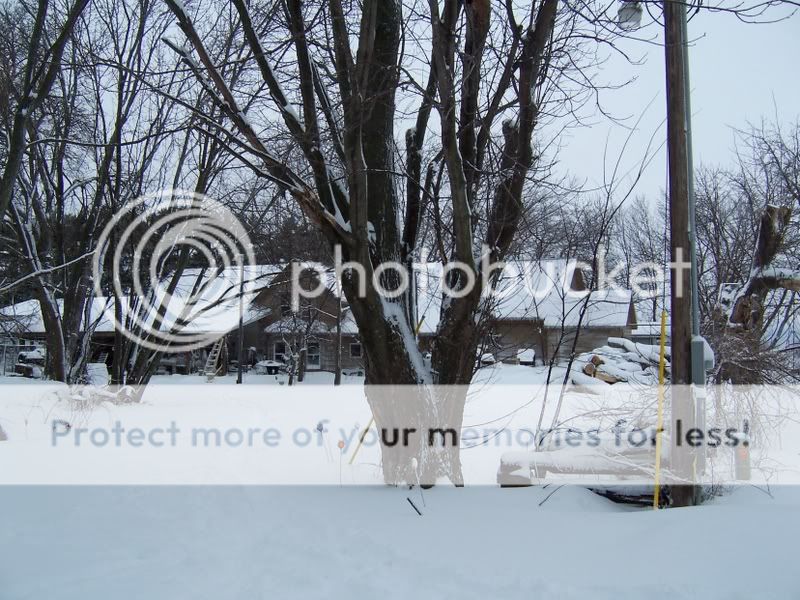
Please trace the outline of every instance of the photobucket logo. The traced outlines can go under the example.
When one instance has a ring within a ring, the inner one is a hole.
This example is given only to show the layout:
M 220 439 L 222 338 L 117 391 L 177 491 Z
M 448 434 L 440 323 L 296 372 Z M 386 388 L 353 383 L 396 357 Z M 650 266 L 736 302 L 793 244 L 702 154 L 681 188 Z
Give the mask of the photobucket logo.
M 373 268 L 371 278 L 367 273 L 366 267 L 361 263 L 353 261 L 343 261 L 342 247 L 337 244 L 334 248 L 334 265 L 331 269 L 319 263 L 294 262 L 291 267 L 291 307 L 294 312 L 299 312 L 301 299 L 310 299 L 317 298 L 331 289 L 339 290 L 344 278 L 354 281 L 358 297 L 366 297 L 368 281 L 379 296 L 388 299 L 394 299 L 408 293 L 412 275 L 403 263 L 396 261 L 388 261 L 380 264 Z M 437 285 L 445 296 L 456 298 L 464 297 L 472 292 L 478 282 L 478 277 L 473 269 L 464 262 L 452 261 L 438 267 Z M 480 272 L 485 290 L 492 272 L 502 269 L 504 263 L 491 263 L 487 251 L 482 258 Z M 424 278 L 431 278 L 430 273 L 424 272 Z M 308 272 L 312 274 L 311 279 L 303 276 Z M 423 263 L 425 269 L 434 263 Z M 414 269 L 419 270 L 420 264 Z
M 153 350 L 171 353 L 181 353 L 208 346 L 233 327 L 238 319 L 239 298 L 252 294 L 255 279 L 248 268 L 255 264 L 252 245 L 244 226 L 225 206 L 206 196 L 180 190 L 166 190 L 137 198 L 115 213 L 100 236 L 92 264 L 95 294 L 104 298 L 103 281 L 110 281 L 121 307 L 110 300 L 105 305 L 105 316 L 114 323 L 114 327 L 133 342 Z M 194 267 L 174 275 L 182 260 L 178 257 L 187 258 Z
M 408 293 L 413 278 L 417 293 L 454 298 L 468 296 L 479 284 L 482 296 L 490 298 L 496 303 L 509 302 L 537 303 L 544 301 L 580 301 L 596 291 L 605 292 L 601 298 L 613 300 L 616 294 L 620 299 L 629 298 L 646 299 L 660 296 L 671 277 L 676 279 L 676 297 L 682 297 L 684 275 L 692 267 L 678 247 L 675 260 L 664 265 L 653 262 L 608 264 L 606 255 L 602 252 L 590 263 L 578 260 L 510 261 L 492 261 L 490 249 L 484 246 L 474 268 L 462 262 L 435 263 L 427 261 L 424 252 L 421 261 L 415 264 L 411 273 L 405 264 L 395 261 L 384 262 L 374 268 L 370 277 L 364 264 L 354 261 L 344 262 L 341 246 L 334 247 L 334 263 L 332 268 L 320 263 L 291 263 L 291 305 L 294 312 L 299 311 L 301 299 L 318 298 L 329 290 L 338 291 L 344 279 L 348 280 L 358 297 L 366 297 L 368 284 L 383 298 L 392 299 Z

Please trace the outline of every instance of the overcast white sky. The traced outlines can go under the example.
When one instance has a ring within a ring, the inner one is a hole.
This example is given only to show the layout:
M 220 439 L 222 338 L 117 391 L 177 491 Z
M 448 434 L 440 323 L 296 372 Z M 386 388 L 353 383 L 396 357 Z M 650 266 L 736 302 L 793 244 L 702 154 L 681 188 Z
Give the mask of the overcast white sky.
M 689 23 L 689 34 L 693 42 L 690 52 L 695 164 L 730 164 L 734 158 L 734 127 L 745 128 L 748 121 L 758 123 L 763 118 L 774 121 L 776 113 L 782 123 L 795 122 L 800 114 L 800 14 L 776 24 L 743 24 L 734 15 L 702 12 Z M 625 165 L 633 167 L 651 134 L 666 116 L 664 53 L 663 46 L 635 40 L 623 40 L 622 47 L 632 55 L 645 57 L 644 64 L 632 67 L 622 59 L 612 60 L 603 71 L 603 79 L 620 82 L 633 73 L 638 79 L 623 89 L 604 92 L 604 106 L 618 115 L 632 115 L 630 127 L 654 96 L 658 95 L 643 121 L 627 153 Z M 560 159 L 563 168 L 587 178 L 590 185 L 603 182 L 603 149 L 608 137 L 610 160 L 617 156 L 628 132 L 601 118 L 594 126 L 570 131 L 569 136 L 562 136 Z M 661 150 L 641 180 L 636 193 L 654 199 L 666 186 L 666 149 Z M 659 130 L 658 142 L 664 142 L 666 125 Z M 649 37 L 660 31 L 656 25 L 647 29 Z

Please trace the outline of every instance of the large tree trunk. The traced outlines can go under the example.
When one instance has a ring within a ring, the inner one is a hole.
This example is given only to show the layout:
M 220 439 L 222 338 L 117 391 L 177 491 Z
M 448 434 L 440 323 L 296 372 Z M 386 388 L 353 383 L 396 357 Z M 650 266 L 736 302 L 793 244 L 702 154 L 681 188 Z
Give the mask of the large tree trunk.
M 45 333 L 47 351 L 46 374 L 48 378 L 63 382 L 68 382 L 69 366 L 68 367 L 64 330 L 59 311 L 53 295 L 40 284 L 35 291 L 39 302 Z

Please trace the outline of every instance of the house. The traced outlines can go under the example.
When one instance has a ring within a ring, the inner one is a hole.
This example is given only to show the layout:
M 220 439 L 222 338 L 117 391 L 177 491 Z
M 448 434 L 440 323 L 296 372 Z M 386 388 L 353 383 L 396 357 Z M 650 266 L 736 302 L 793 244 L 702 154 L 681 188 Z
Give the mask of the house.
M 588 292 L 583 275 L 575 260 L 554 259 L 536 263 L 528 261 L 510 262 L 503 272 L 492 296 L 490 334 L 484 342 L 482 351 L 490 353 L 499 361 L 533 363 L 536 356 L 541 364 L 554 355 L 558 361 L 568 357 L 577 336 L 575 351 L 579 353 L 604 345 L 609 337 L 629 337 L 636 320 L 631 291 L 607 290 Z M 259 355 L 271 360 L 283 361 L 293 349 L 307 347 L 306 369 L 333 371 L 336 358 L 336 328 L 338 299 L 330 286 L 317 298 L 303 299 L 297 313 L 291 311 L 291 272 L 288 265 L 283 274 L 275 278 L 256 298 L 255 303 L 266 309 L 266 315 L 258 324 L 264 329 L 245 332 L 245 345 L 258 347 Z M 419 343 L 422 350 L 429 352 L 438 326 L 442 300 L 441 287 L 442 265 L 438 263 L 415 264 L 416 318 L 419 328 Z M 358 338 L 358 328 L 344 299 L 341 310 L 341 360 L 343 369 L 363 368 L 363 350 Z M 330 268 L 313 262 L 299 265 L 303 288 L 312 289 L 316 284 L 315 273 L 326 272 L 332 278 Z
M 154 290 L 148 305 L 144 300 L 127 297 L 122 298 L 122 319 L 138 318 L 144 330 L 154 322 L 156 310 L 152 309 L 164 303 L 166 308 L 161 329 L 177 331 L 177 336 L 200 334 L 209 340 L 208 346 L 181 353 L 165 354 L 160 361 L 160 372 L 165 373 L 191 373 L 201 370 L 214 340 L 223 337 L 239 325 L 240 290 L 246 287 L 241 318 L 247 327 L 264 317 L 264 309 L 251 302 L 259 291 L 268 285 L 272 278 L 283 271 L 284 265 L 247 266 L 242 270 L 231 268 L 212 273 L 206 269 L 186 269 L 166 303 L 167 279 Z M 102 362 L 110 366 L 113 361 L 115 334 L 113 297 L 92 297 L 86 321 L 91 332 L 89 362 Z M 46 342 L 46 333 L 38 300 L 27 300 L 0 309 L 0 323 L 5 323 L 10 334 L 28 342 L 42 344 Z M 58 311 L 63 313 L 63 299 L 57 299 Z
M 337 362 L 337 344 L 342 370 L 364 370 L 364 353 L 354 318 L 345 300 L 340 301 L 334 291 L 332 269 L 318 263 L 298 263 L 301 285 L 309 290 L 319 282 L 319 273 L 326 273 L 326 286 L 316 298 L 301 298 L 298 306 L 292 311 L 292 264 L 248 266 L 244 277 L 248 285 L 243 302 L 239 301 L 240 278 L 234 268 L 211 274 L 199 269 L 187 269 L 181 278 L 170 303 L 165 325 L 169 326 L 188 314 L 185 333 L 205 333 L 211 341 L 226 336 L 227 356 L 236 361 L 239 345 L 239 322 L 241 316 L 244 354 L 243 361 L 252 366 L 261 361 L 287 362 L 294 354 L 303 358 L 306 370 L 334 371 Z M 582 273 L 574 260 L 548 260 L 537 263 L 522 261 L 509 263 L 487 301 L 490 316 L 488 333 L 480 351 L 492 354 L 496 360 L 529 364 L 547 362 L 552 357 L 562 361 L 574 350 L 579 353 L 605 344 L 608 337 L 629 337 L 637 319 L 629 290 L 587 291 Z M 415 264 L 416 320 L 419 325 L 419 345 L 424 352 L 430 350 L 437 329 L 442 301 L 441 285 L 442 265 L 438 263 Z M 94 298 L 91 310 L 93 361 L 111 363 L 114 337 L 113 298 Z M 43 341 L 44 331 L 37 301 L 28 301 L 0 309 L 0 315 L 23 315 L 27 324 L 20 336 Z M 201 370 L 210 346 L 182 354 L 165 355 L 161 363 L 162 373 L 189 373 Z M 188 302 L 201 283 L 200 301 Z M 144 319 L 145 324 L 152 322 L 151 314 Z
M 630 339 L 635 342 L 647 345 L 659 346 L 661 342 L 661 322 L 640 322 L 631 332 Z M 666 324 L 666 345 L 670 345 L 670 337 L 671 333 L 669 320 Z
M 312 298 L 301 298 L 296 312 L 292 310 L 292 266 L 288 265 L 255 297 L 253 304 L 262 315 L 257 322 L 244 330 L 244 345 L 255 349 L 257 356 L 262 359 L 285 362 L 294 354 L 304 352 L 305 370 L 335 371 L 337 358 L 336 347 L 339 338 L 341 368 L 345 370 L 364 371 L 363 353 L 356 326 L 349 308 L 344 300 L 340 302 L 332 284 L 333 274 L 329 267 L 316 263 L 298 263 L 300 284 L 307 290 L 317 285 L 319 272 L 328 272 L 328 284 L 319 296 Z
M 9 323 L 7 322 L 0 322 L 0 376 L 4 376 L 8 374 L 15 373 L 17 364 L 21 354 L 31 353 L 37 351 L 42 352 L 42 345 L 34 341 L 21 338 L 13 334 L 13 330 L 8 327 Z M 12 331 L 12 333 L 6 333 L 7 330 Z
M 526 261 L 508 261 L 492 294 L 487 299 L 490 318 L 489 333 L 483 344 L 483 352 L 490 352 L 501 362 L 530 362 L 529 350 L 533 350 L 538 364 L 547 363 L 553 356 L 558 360 L 565 360 L 574 349 L 576 353 L 589 351 L 605 344 L 609 337 L 629 337 L 632 329 L 636 324 L 636 315 L 630 290 L 612 290 L 588 291 L 583 274 L 575 260 L 551 259 L 538 262 Z M 442 297 L 440 287 L 442 268 L 440 264 L 429 263 L 418 269 L 417 281 L 421 344 L 428 348 L 438 325 Z

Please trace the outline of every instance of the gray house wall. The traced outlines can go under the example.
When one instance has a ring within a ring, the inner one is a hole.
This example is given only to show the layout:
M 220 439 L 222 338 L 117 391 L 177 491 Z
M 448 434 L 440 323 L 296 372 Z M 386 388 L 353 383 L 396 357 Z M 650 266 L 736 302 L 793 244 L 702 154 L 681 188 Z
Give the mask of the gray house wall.
M 557 362 L 568 360 L 578 329 L 574 327 L 565 327 L 562 333 L 561 328 L 543 327 L 539 321 L 531 320 L 520 320 L 516 321 L 500 321 L 495 324 L 493 338 L 485 349 L 492 353 L 499 362 L 514 362 L 520 350 L 532 349 L 536 352 L 536 364 L 546 364 L 555 354 Z M 631 328 L 621 326 L 594 326 L 581 328 L 575 348 L 576 354 L 588 352 L 605 345 L 609 337 L 630 337 Z
M 336 361 L 335 338 L 326 336 L 311 336 L 308 341 L 316 341 L 320 347 L 320 367 L 307 366 L 307 371 L 335 371 Z M 342 336 L 341 353 L 341 359 L 342 369 L 363 369 L 363 347 L 361 357 L 351 355 L 351 344 L 361 344 L 356 336 L 348 334 Z M 276 343 L 282 341 L 283 336 L 279 334 L 263 333 L 262 338 L 262 344 L 264 355 L 269 360 L 279 360 L 274 351 Z

